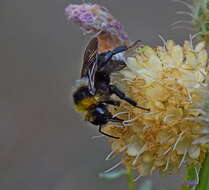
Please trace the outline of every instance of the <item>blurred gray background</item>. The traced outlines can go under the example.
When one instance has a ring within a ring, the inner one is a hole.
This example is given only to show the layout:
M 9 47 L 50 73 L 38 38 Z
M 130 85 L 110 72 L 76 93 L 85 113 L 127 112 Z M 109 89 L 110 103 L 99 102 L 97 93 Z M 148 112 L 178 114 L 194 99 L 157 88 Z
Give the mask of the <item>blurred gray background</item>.
M 112 181 L 98 179 L 98 173 L 103 171 L 115 164 L 117 160 L 107 161 L 103 160 L 110 151 L 110 147 L 103 137 L 92 141 L 91 136 L 99 134 L 97 129 L 85 123 L 79 115 L 73 111 L 70 93 L 75 80 L 78 79 L 81 65 L 81 58 L 89 36 L 84 37 L 78 27 L 66 21 L 64 14 L 64 7 L 69 3 L 82 3 L 82 1 L 44 0 L 20 0 L 14 1 L 0 0 L 0 62 L 1 66 L 0 73 L 0 190 L 81 190 L 85 189 L 98 190 L 114 189 L 127 190 L 125 177 Z M 134 40 L 140 39 L 150 45 L 163 44 L 158 37 L 159 33 L 166 39 L 174 39 L 180 43 L 184 40 L 189 38 L 189 31 L 183 30 L 171 30 L 171 23 L 185 17 L 176 15 L 176 11 L 187 10 L 182 5 L 174 3 L 169 0 L 100 0 L 96 2 L 108 7 L 113 14 L 117 18 L 124 24 L 129 35 Z M 142 178 L 138 181 L 139 185 L 146 179 L 152 179 L 154 184 L 153 190 L 157 190 L 161 187 L 169 187 L 176 190 L 180 184 L 180 176 L 160 177 L 156 174 L 151 177 Z

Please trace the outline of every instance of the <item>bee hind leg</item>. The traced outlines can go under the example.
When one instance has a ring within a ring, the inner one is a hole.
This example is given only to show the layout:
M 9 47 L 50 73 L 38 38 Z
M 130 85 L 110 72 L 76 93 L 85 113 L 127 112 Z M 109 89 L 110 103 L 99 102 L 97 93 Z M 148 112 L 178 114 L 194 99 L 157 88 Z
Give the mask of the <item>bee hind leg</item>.
M 129 48 L 126 46 L 120 46 L 110 51 L 103 53 L 99 54 L 99 59 L 104 60 L 101 62 L 103 62 L 101 66 L 100 66 L 101 68 L 105 66 L 110 61 L 114 55 L 118 54 L 127 50 Z

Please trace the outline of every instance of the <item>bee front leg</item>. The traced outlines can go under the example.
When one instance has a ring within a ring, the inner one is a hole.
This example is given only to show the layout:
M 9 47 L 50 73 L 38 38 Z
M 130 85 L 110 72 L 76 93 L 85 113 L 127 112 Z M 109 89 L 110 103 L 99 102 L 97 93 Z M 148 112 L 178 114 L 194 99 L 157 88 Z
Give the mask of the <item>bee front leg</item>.
M 114 85 L 110 85 L 110 92 L 114 94 L 120 98 L 121 99 L 127 102 L 135 107 L 137 107 L 144 110 L 149 111 L 151 110 L 149 108 L 145 108 L 137 105 L 137 103 L 135 101 L 128 97 L 120 90 L 115 86 Z
M 106 100 L 101 103 L 103 103 L 115 106 L 120 106 L 120 101 L 112 100 Z
M 102 125 L 100 125 L 99 128 L 99 132 L 104 135 L 112 138 L 119 139 L 119 137 L 116 137 L 108 134 L 102 131 Z

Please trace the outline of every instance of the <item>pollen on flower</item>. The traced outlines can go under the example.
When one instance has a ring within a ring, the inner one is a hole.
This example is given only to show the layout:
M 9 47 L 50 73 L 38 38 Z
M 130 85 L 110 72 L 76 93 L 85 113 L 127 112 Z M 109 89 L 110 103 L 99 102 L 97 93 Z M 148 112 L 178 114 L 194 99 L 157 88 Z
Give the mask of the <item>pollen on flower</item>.
M 117 82 L 117 86 L 122 89 L 125 93 L 138 102 L 139 105 L 146 108 L 150 108 L 150 112 L 145 111 L 134 107 L 125 102 L 121 102 L 121 106 L 116 110 L 112 108 L 111 112 L 124 121 L 124 126 L 119 128 L 113 124 L 110 124 L 104 128 L 105 131 L 114 136 L 120 137 L 120 139 L 109 139 L 112 144 L 114 154 L 123 152 L 122 156 L 122 160 L 124 164 L 138 171 L 140 176 L 144 176 L 150 174 L 154 171 L 159 170 L 163 173 L 170 173 L 177 172 L 185 162 L 193 164 L 195 166 L 199 166 L 204 159 L 205 155 L 208 150 L 206 144 L 209 143 L 209 123 L 208 116 L 209 110 L 205 100 L 209 98 L 208 61 L 208 56 L 205 47 L 205 43 L 201 42 L 193 48 L 187 40 L 183 46 L 178 45 L 173 41 L 167 41 L 164 47 L 159 46 L 155 48 L 149 46 L 145 46 L 135 51 L 132 56 L 127 58 L 127 67 L 121 71 L 116 76 L 112 77 L 112 82 Z

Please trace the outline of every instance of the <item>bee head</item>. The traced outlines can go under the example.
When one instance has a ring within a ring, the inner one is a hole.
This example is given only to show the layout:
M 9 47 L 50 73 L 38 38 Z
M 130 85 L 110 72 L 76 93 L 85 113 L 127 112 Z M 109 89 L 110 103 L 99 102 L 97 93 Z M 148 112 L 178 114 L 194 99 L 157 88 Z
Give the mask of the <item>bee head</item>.
M 100 104 L 95 105 L 90 108 L 90 118 L 86 120 L 89 120 L 92 124 L 97 125 L 103 125 L 107 123 L 110 119 L 111 117 L 112 119 L 112 115 L 108 110 L 106 105 L 100 103 Z

